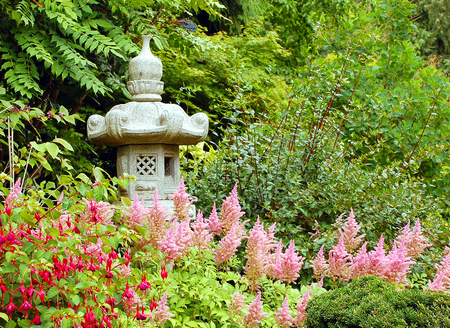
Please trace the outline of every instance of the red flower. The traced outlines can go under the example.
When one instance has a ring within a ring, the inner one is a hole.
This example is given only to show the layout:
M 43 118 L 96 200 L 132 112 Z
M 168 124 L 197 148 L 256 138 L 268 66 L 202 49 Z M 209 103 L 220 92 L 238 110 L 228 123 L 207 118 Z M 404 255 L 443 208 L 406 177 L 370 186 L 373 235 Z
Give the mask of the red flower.
M 12 314 L 15 310 L 19 310 L 13 303 L 13 298 L 11 295 L 10 302 L 6 307 L 5 306 L 6 312 L 7 312 L 10 319 L 11 319 L 12 315 Z
M 168 277 L 168 273 L 165 268 L 165 266 L 162 266 L 161 271 L 161 275 L 162 279 L 166 279 Z
M 38 314 L 38 312 L 36 312 L 36 315 L 34 319 L 32 321 L 31 319 L 30 325 L 41 325 L 41 320 Z

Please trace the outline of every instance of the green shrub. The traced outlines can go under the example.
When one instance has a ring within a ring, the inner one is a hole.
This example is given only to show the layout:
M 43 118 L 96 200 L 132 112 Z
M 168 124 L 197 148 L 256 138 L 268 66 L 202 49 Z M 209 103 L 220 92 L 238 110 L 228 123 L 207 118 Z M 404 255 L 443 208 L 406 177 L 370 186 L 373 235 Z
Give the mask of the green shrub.
M 366 276 L 354 280 L 347 286 L 340 287 L 332 291 L 320 295 L 312 299 L 308 304 L 306 326 L 315 328 L 326 327 L 341 328 L 374 327 L 450 327 L 450 295 L 443 292 L 433 292 L 416 289 L 399 290 L 396 286 L 389 283 L 382 279 L 371 276 Z

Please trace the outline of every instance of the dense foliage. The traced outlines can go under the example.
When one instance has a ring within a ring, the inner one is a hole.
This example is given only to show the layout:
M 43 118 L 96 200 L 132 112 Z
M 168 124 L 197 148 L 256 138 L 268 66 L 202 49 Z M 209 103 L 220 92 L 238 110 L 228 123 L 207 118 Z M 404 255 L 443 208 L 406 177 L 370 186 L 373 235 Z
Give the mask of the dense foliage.
M 373 276 L 366 276 L 354 280 L 347 286 L 343 286 L 314 298 L 309 303 L 307 309 L 308 313 L 305 327 L 332 327 L 341 328 L 372 327 L 376 328 L 381 327 L 448 327 L 450 323 L 450 296 L 442 292 L 438 293 L 416 289 L 410 289 L 400 290 L 395 286 Z

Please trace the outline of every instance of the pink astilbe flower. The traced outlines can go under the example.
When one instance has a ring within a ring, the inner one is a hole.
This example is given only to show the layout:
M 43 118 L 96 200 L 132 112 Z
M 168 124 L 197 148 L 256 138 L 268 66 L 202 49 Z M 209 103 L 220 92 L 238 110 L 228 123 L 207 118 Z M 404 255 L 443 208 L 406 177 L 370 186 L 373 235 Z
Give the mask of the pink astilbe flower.
M 157 324 L 158 326 L 162 326 L 165 322 L 165 321 L 174 316 L 175 315 L 167 311 L 170 309 L 166 304 L 167 302 L 167 292 L 166 292 L 158 303 L 154 314 L 149 317 L 151 322 Z
M 131 269 L 130 267 L 124 264 L 120 264 L 118 267 L 118 269 L 120 273 L 120 277 L 122 278 L 126 278 L 130 276 L 132 274 Z
M 256 297 L 251 303 L 248 308 L 249 312 L 243 317 L 244 327 L 255 328 L 257 327 L 260 322 L 263 318 L 267 317 L 268 313 L 264 312 L 261 312 L 263 308 L 261 300 L 261 292 L 259 292 Z
M 266 265 L 266 273 L 268 277 L 275 278 L 275 273 L 274 268 L 277 262 L 281 262 L 281 259 L 283 247 L 282 240 L 279 240 L 278 244 L 276 246 L 274 251 L 270 254 L 269 254 Z
M 168 231 L 166 235 L 162 240 L 158 241 L 159 246 L 161 251 L 174 260 L 181 258 L 182 254 L 182 247 L 179 246 L 175 237 L 175 234 L 174 229 L 175 231 L 177 225 L 176 220 Z
M 329 253 L 329 271 L 330 277 L 334 280 L 338 278 L 341 281 L 347 281 L 350 277 L 350 272 L 349 268 L 352 263 L 352 256 L 347 252 L 343 240 L 344 238 L 342 234 L 337 245 L 335 245 Z
M 203 213 L 199 210 L 197 215 L 196 220 L 192 225 L 193 232 L 192 237 L 192 245 L 193 247 L 197 246 L 205 249 L 209 249 L 208 248 L 207 244 L 212 240 L 213 236 L 209 230 L 208 229 L 208 223 L 207 221 L 203 219 Z
M 414 227 L 412 233 L 410 227 L 410 222 L 403 228 L 402 233 L 397 239 L 396 244 L 398 245 L 402 242 L 404 243 L 407 250 L 407 255 L 413 259 L 419 257 L 420 255 L 427 247 L 432 246 L 429 242 L 428 239 L 423 236 L 421 229 L 420 221 L 418 218 Z
M 223 224 L 222 228 L 224 235 L 230 231 L 231 227 L 238 223 L 240 219 L 246 212 L 241 212 L 241 205 L 240 207 L 237 191 L 237 182 L 233 189 L 228 197 L 227 197 L 222 205 L 221 212 L 221 221 Z
M 351 271 L 352 278 L 356 278 L 366 274 L 369 263 L 369 256 L 367 252 L 367 242 L 365 242 L 359 250 L 357 254 L 353 259 L 353 263 L 350 267 L 350 273 Z
M 344 227 L 339 229 L 341 236 L 343 236 L 343 242 L 346 248 L 347 252 L 351 253 L 358 247 L 362 240 L 365 236 L 365 233 L 360 236 L 356 237 L 360 229 L 361 229 L 355 219 L 355 216 L 352 208 L 348 220 L 345 222 Z
M 328 274 L 329 266 L 324 256 L 324 245 L 322 245 L 316 257 L 311 263 L 314 273 L 314 278 L 318 278 L 316 279 L 322 278 Z
M 311 294 L 309 292 L 309 288 L 304 295 L 298 300 L 297 307 L 297 312 L 295 320 L 295 325 L 298 327 L 302 327 L 303 323 L 306 319 L 306 308 L 308 300 L 311 298 Z
M 228 234 L 220 240 L 219 245 L 219 250 L 216 251 L 215 263 L 218 264 L 229 261 L 234 255 L 238 247 L 241 243 L 241 237 L 236 235 L 236 225 L 233 225 L 230 230 Z
M 131 292 L 131 297 L 126 297 L 122 298 L 122 303 L 124 311 L 129 317 L 135 317 L 137 312 L 137 307 L 138 305 L 143 308 L 145 307 L 146 303 L 147 302 L 142 301 L 140 297 L 136 292 L 133 287 L 129 287 L 129 292 Z
M 387 269 L 387 261 L 384 246 L 384 238 L 382 235 L 374 251 L 370 251 L 368 255 L 369 259 L 366 269 L 366 274 L 373 274 L 380 278 L 385 278 L 385 274 Z
M 282 328 L 286 328 L 290 327 L 295 320 L 291 315 L 289 307 L 287 295 L 286 295 L 282 304 L 282 308 L 278 308 L 278 312 L 274 312 L 275 320 L 276 324 Z
M 253 289 L 258 283 L 267 273 L 267 263 L 270 251 L 275 247 L 274 240 L 274 232 L 275 224 L 270 227 L 269 232 L 265 232 L 264 225 L 259 221 L 259 216 L 254 226 L 250 232 L 247 242 L 246 255 L 247 262 L 245 266 L 245 273 L 251 284 Z
M 147 231 L 148 231 L 147 235 L 141 242 L 145 244 L 151 244 L 154 248 L 158 248 L 158 241 L 162 240 L 166 234 L 168 228 L 168 224 L 167 220 L 169 216 L 167 208 L 163 206 L 158 197 L 157 188 L 155 188 L 153 200 L 152 205 L 148 214 L 146 222 L 148 226 Z
M 140 202 L 138 197 L 138 193 L 136 193 L 133 202 L 132 200 L 132 205 L 126 208 L 123 212 L 123 213 L 127 218 L 127 224 L 130 229 L 134 229 L 137 226 L 142 226 L 144 222 L 145 218 L 148 214 L 149 213 L 149 209 L 148 208 L 144 208 L 144 197 Z
M 97 242 L 95 244 L 90 242 L 86 242 L 89 244 L 85 247 L 85 253 L 91 255 L 92 258 L 97 260 L 99 264 L 107 260 L 108 256 L 103 250 L 102 247 L 106 247 L 101 238 L 97 238 Z
M 193 246 L 192 245 L 192 239 L 193 233 L 190 227 L 190 219 L 187 219 L 179 224 L 175 232 L 175 236 L 176 242 L 180 249 L 181 255 L 182 256 L 186 255 L 189 251 L 189 247 Z
M 440 264 L 436 264 L 435 266 L 437 270 L 435 280 L 434 278 L 433 282 L 429 282 L 428 286 L 430 290 L 439 291 L 444 291 L 448 292 L 447 288 L 450 286 L 450 248 L 446 247 L 446 251 L 447 253 L 444 257 Z
M 246 296 L 239 293 L 240 292 L 235 292 L 235 293 L 231 295 L 231 301 L 228 307 L 228 313 L 230 317 L 240 316 L 242 309 L 243 311 L 245 300 L 246 300 Z
M 274 272 L 274 276 L 282 281 L 286 281 L 288 283 L 293 283 L 299 276 L 298 272 L 299 272 L 303 264 L 304 258 L 298 255 L 298 254 L 295 250 L 295 244 L 292 239 L 288 248 L 285 253 L 280 256 L 282 257 L 278 259 L 273 268 Z
M 15 183 L 15 184 L 10 187 L 10 192 L 8 196 L 7 196 L 5 200 L 5 204 L 7 204 L 11 209 L 13 206 L 13 202 L 14 200 L 18 200 L 19 201 L 21 199 L 17 199 L 18 195 L 22 193 L 21 178 L 19 177 Z
M 220 235 L 222 231 L 223 222 L 222 222 L 219 220 L 216 208 L 216 203 L 214 203 L 211 214 L 208 219 L 208 227 L 209 231 L 215 235 Z
M 182 177 L 178 188 L 172 197 L 174 201 L 174 218 L 177 218 L 181 222 L 185 220 L 189 219 L 189 214 L 191 207 L 195 200 L 191 198 L 189 194 L 187 194 L 184 182 L 184 178 Z
M 389 253 L 387 257 L 387 269 L 385 275 L 386 279 L 390 282 L 400 283 L 407 284 L 407 278 L 406 280 L 407 273 L 411 273 L 410 265 L 417 263 L 411 260 L 411 257 L 407 256 L 407 250 L 403 241 L 398 246 L 394 243 L 392 250 Z

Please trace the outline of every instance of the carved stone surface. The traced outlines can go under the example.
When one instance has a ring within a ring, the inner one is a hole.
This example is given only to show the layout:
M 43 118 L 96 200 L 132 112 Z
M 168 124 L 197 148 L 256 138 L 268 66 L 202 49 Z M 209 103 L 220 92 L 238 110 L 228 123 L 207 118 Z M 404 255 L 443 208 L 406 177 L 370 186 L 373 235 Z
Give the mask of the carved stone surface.
M 117 168 L 119 177 L 123 177 L 125 173 L 135 176 L 137 183 L 131 182 L 128 188 L 120 188 L 120 195 L 133 199 L 137 192 L 139 199 L 145 197 L 147 207 L 153 197 L 154 189 L 157 187 L 159 198 L 165 202 L 169 202 L 180 182 L 179 153 L 179 145 L 191 145 L 202 141 L 207 137 L 209 121 L 208 117 L 202 113 L 193 114 L 190 118 L 179 105 L 171 104 L 160 103 L 164 84 L 160 81 L 163 67 L 161 61 L 152 54 L 149 46 L 150 36 L 143 36 L 143 45 L 141 53 L 130 61 L 129 70 L 131 81 L 127 82 L 127 87 L 132 97 L 131 102 L 114 106 L 105 116 L 93 115 L 87 121 L 87 135 L 91 142 L 102 145 L 118 146 L 117 157 Z
M 137 183 L 131 182 L 127 188 L 120 188 L 121 195 L 132 199 L 137 192 L 140 200 L 143 197 L 148 200 L 152 200 L 155 187 L 157 188 L 160 199 L 170 200 L 169 195 L 173 195 L 177 188 L 180 180 L 179 145 L 162 145 L 131 145 L 119 147 L 117 151 L 117 168 L 119 177 L 123 177 L 125 173 L 136 177 Z

